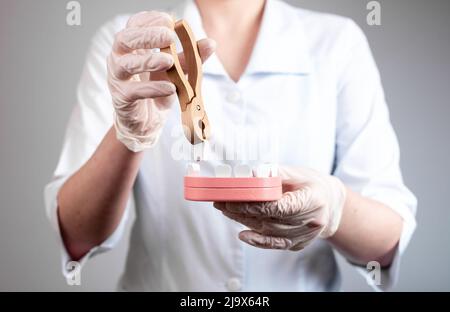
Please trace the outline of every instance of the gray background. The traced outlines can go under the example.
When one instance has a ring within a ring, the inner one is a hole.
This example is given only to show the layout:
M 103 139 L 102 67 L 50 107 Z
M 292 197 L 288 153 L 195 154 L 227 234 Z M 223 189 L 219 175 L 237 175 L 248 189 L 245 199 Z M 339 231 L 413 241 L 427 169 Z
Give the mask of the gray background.
M 100 25 L 117 14 L 159 8 L 179 1 L 96 0 L 82 1 L 82 27 L 68 27 L 65 22 L 67 1 L 55 0 L 1 0 L 0 9 L 0 155 L 0 290 L 58 290 L 63 291 L 112 290 L 122 269 L 127 248 L 127 236 L 118 248 L 91 261 L 83 271 L 83 286 L 69 288 L 60 274 L 59 254 L 54 236 L 45 217 L 43 201 L 43 187 L 50 178 L 58 158 L 68 117 L 75 100 L 75 91 L 90 38 Z M 307 8 L 335 13 L 351 17 L 363 28 L 369 39 L 382 75 L 393 122 L 401 143 L 403 172 L 406 182 L 419 197 L 418 228 L 404 257 L 399 284 L 395 289 L 403 291 L 416 290 L 450 290 L 450 211 L 448 207 L 449 179 L 450 174 L 448 136 L 450 129 L 449 83 L 450 79 L 450 0 L 398 0 L 382 1 L 382 26 L 371 27 L 366 24 L 366 0 L 292 0 L 288 1 Z M 341 260 L 345 290 L 370 290 L 363 280 Z

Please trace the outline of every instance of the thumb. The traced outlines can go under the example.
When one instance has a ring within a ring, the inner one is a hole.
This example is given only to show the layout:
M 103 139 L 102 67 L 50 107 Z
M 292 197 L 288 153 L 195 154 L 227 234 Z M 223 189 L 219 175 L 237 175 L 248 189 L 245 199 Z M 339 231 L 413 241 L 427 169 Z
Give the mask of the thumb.
M 306 185 L 310 184 L 312 180 L 317 174 L 317 173 L 310 169 L 299 167 L 293 167 L 279 166 L 279 175 L 282 179 L 283 192 L 287 192 L 294 191 Z
M 203 64 L 215 51 L 216 47 L 216 43 L 213 39 L 206 38 L 198 41 L 197 40 L 197 45 L 202 62 Z M 169 80 L 166 72 L 153 72 L 151 73 L 150 74 L 150 80 Z M 185 64 L 185 60 L 184 53 L 182 52 L 178 54 L 178 58 L 180 62 L 180 64 L 184 72 L 186 73 L 187 69 Z
M 294 167 L 280 166 L 278 172 L 283 181 L 295 180 L 299 182 L 306 182 L 308 181 L 312 171 L 308 169 L 300 167 Z
M 197 45 L 200 57 L 203 63 L 215 52 L 217 44 L 214 40 L 209 38 L 205 38 L 198 41 L 197 40 Z M 184 53 L 180 52 L 178 55 L 179 60 L 182 67 L 185 72 L 186 72 L 185 64 L 185 60 Z

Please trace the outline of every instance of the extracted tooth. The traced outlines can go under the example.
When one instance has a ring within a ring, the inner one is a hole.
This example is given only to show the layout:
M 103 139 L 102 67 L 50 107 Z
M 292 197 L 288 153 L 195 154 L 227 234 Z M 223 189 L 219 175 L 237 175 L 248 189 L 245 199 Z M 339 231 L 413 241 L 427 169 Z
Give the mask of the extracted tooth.
M 256 177 L 264 178 L 265 177 L 269 177 L 271 172 L 271 166 L 268 164 L 260 164 L 262 165 L 258 165 L 254 170 L 253 168 L 253 176 Z
M 200 165 L 197 163 L 189 163 L 187 166 L 187 176 L 199 176 L 200 174 Z
M 217 165 L 215 168 L 215 176 L 218 177 L 231 177 L 232 175 L 232 167 L 229 165 L 225 164 L 223 165 Z
M 204 157 L 205 151 L 205 145 L 203 141 L 202 143 L 201 143 L 194 145 L 193 145 L 192 149 L 193 155 L 193 159 L 196 161 L 204 160 L 206 158 Z
M 247 165 L 236 165 L 234 168 L 234 177 L 241 177 L 243 178 L 252 177 L 252 169 Z
M 271 169 L 270 176 L 273 177 L 278 177 L 278 165 L 276 164 L 272 164 L 270 165 Z

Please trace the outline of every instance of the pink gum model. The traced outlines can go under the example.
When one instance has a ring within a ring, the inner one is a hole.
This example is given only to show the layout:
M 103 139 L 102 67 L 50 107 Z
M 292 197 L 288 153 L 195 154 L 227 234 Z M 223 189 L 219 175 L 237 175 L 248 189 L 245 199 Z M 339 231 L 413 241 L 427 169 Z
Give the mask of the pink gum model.
M 255 177 L 247 178 L 228 178 L 204 177 L 186 176 L 184 179 L 184 196 L 186 200 L 196 201 L 238 202 L 274 201 L 281 198 L 282 194 L 281 177 L 273 177 L 259 178 Z

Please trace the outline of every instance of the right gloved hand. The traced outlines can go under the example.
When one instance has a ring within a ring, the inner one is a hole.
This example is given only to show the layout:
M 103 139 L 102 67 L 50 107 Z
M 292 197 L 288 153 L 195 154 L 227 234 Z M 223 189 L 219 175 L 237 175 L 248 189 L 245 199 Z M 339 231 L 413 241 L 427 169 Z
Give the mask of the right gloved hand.
M 241 240 L 253 246 L 268 249 L 280 249 L 297 251 L 302 249 L 317 238 L 329 238 L 335 234 L 340 224 L 348 190 L 338 178 L 309 169 L 299 167 L 295 168 L 280 167 L 279 172 L 283 180 L 283 195 L 280 200 L 269 202 L 255 202 L 241 203 L 237 202 L 215 203 L 215 207 L 222 211 L 224 215 L 250 228 L 238 234 Z
M 128 149 L 134 152 L 139 152 L 154 145 L 159 137 L 161 131 L 172 103 L 174 102 L 175 86 L 169 81 L 165 72 L 173 65 L 173 57 L 166 53 L 152 51 L 152 49 L 168 47 L 175 39 L 174 22 L 171 16 L 165 13 L 153 11 L 151 12 L 142 12 L 130 18 L 125 29 L 118 33 L 107 61 L 108 69 L 108 83 L 115 112 L 114 124 L 117 137 Z M 215 50 L 215 41 L 208 39 L 198 41 L 199 54 L 204 62 Z M 183 66 L 183 55 L 178 58 Z

